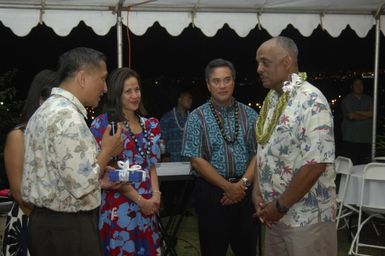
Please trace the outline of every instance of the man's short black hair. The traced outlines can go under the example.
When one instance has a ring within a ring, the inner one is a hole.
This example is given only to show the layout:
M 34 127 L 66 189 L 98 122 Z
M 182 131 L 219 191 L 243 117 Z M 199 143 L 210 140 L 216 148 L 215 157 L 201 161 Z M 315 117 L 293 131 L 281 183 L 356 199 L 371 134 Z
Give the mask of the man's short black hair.
M 79 71 L 79 70 L 85 66 L 90 65 L 95 67 L 99 67 L 101 61 L 106 62 L 106 56 L 102 53 L 96 50 L 90 48 L 84 47 L 79 47 L 68 51 L 62 54 L 59 59 L 58 66 L 58 78 L 60 83 L 73 76 L 75 72 Z
M 217 59 L 215 59 L 209 62 L 205 69 L 205 78 L 208 83 L 208 81 L 209 77 L 212 73 L 215 68 L 224 67 L 228 67 L 231 71 L 233 80 L 235 80 L 236 74 L 236 72 L 233 64 L 229 61 L 219 58 Z

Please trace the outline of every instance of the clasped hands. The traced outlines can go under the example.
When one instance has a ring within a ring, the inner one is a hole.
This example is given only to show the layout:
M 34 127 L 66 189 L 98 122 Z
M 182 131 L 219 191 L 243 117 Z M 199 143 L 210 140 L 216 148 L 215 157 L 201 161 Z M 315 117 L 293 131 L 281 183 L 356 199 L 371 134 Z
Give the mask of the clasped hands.
M 137 203 L 140 209 L 144 215 L 152 215 L 159 212 L 160 204 L 160 193 L 153 193 L 151 198 L 147 199 L 146 199 L 142 197 L 141 198 Z
M 254 206 L 256 211 L 253 215 L 253 218 L 259 218 L 260 222 L 265 225 L 269 228 L 271 228 L 273 224 L 281 219 L 284 215 L 283 213 L 278 212 L 277 207 L 276 209 L 275 201 L 273 201 L 266 203 L 265 204 L 264 200 L 260 197 L 253 199 Z
M 235 183 L 227 182 L 229 183 L 224 190 L 223 196 L 219 202 L 223 205 L 229 205 L 237 203 L 242 201 L 246 194 L 247 187 L 244 184 L 241 180 Z

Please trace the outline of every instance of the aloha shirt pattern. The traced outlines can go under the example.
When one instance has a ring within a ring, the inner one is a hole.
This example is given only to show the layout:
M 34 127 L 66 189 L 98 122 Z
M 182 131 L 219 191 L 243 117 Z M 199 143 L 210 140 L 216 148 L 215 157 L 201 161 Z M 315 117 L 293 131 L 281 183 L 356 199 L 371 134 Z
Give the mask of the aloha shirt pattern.
M 174 109 L 166 113 L 161 117 L 160 123 L 162 138 L 166 140 L 166 148 L 168 153 L 170 153 L 170 160 L 173 162 L 184 161 L 188 161 L 187 157 L 182 157 L 181 155 L 183 136 L 184 129 L 179 129 L 184 127 L 187 120 L 187 116 L 182 116 L 180 112 L 173 108 Z
M 239 111 L 239 133 L 234 144 L 229 144 L 224 141 L 217 123 L 208 103 L 202 105 L 189 114 L 185 129 L 182 151 L 182 155 L 189 157 L 201 157 L 209 162 L 222 177 L 233 177 L 242 176 L 245 172 L 251 159 L 255 156 L 256 152 L 255 125 L 258 115 L 253 109 L 237 101 Z M 218 111 L 220 119 L 224 124 L 225 133 L 234 137 L 235 131 L 235 115 L 233 106 L 221 107 L 214 103 L 213 106 Z
M 45 207 L 58 212 L 73 212 L 93 210 L 99 206 L 101 201 L 99 178 L 100 168 L 96 161 L 98 152 L 97 144 L 86 123 L 87 111 L 77 98 L 69 92 L 61 88 L 53 88 L 50 98 L 45 101 L 33 115 L 29 121 L 25 131 L 25 146 L 24 169 L 22 183 L 22 196 L 24 200 L 40 207 Z
M 278 198 L 286 189 L 293 178 L 304 165 L 316 163 L 327 163 L 326 169 L 315 184 L 303 198 L 292 206 L 287 214 L 279 221 L 290 227 L 296 227 L 324 222 L 335 221 L 336 210 L 335 179 L 334 159 L 335 153 L 332 115 L 327 100 L 319 90 L 308 82 L 304 82 L 291 88 L 287 88 L 290 94 L 287 106 L 282 113 L 269 141 L 265 145 L 258 144 L 257 157 L 257 166 L 260 182 L 260 188 L 264 202 L 269 202 Z M 265 126 L 269 123 L 279 98 L 275 91 L 268 100 L 270 101 Z

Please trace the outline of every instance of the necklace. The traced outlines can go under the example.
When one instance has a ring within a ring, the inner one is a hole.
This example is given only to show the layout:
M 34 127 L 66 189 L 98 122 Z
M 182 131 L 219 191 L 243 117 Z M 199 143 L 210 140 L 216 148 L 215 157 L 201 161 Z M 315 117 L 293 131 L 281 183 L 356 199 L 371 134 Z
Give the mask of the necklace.
M 234 144 L 234 143 L 238 136 L 239 130 L 239 120 L 238 115 L 239 117 L 239 111 L 237 102 L 234 99 L 234 105 L 233 103 L 234 108 L 234 112 L 235 126 L 234 131 L 235 129 L 234 135 L 231 139 L 227 136 L 225 131 L 224 126 L 219 117 L 216 110 L 215 110 L 213 105 L 211 101 L 209 101 L 209 104 L 211 111 L 213 114 L 222 136 L 224 140 L 225 140 L 227 144 Z
M 176 113 L 176 109 L 174 106 L 173 111 L 173 113 L 176 124 L 181 131 L 183 131 L 185 126 L 185 123 L 182 128 L 181 124 L 180 126 Z M 188 115 L 188 112 L 187 113 Z
M 275 108 L 270 122 L 264 131 L 265 122 L 267 118 L 267 113 L 271 103 L 271 98 L 274 90 L 270 90 L 264 101 L 256 126 L 256 139 L 258 143 L 262 145 L 267 143 L 271 137 L 273 132 L 275 128 L 278 123 L 278 120 L 286 106 L 287 105 L 290 93 L 295 87 L 301 86 L 306 79 L 306 73 L 301 73 L 297 74 L 292 74 L 289 81 L 285 81 L 283 86 L 284 92 L 279 99 L 277 104 Z
M 285 92 L 280 98 L 276 107 L 274 110 L 273 115 L 267 128 L 265 132 L 264 129 L 265 123 L 267 116 L 267 114 L 270 103 L 270 99 L 269 99 L 274 91 L 270 90 L 265 100 L 264 100 L 260 115 L 257 122 L 256 129 L 256 138 L 258 143 L 263 145 L 264 144 L 269 140 L 278 122 L 278 120 L 287 104 L 289 96 L 289 92 Z
M 142 131 L 144 135 L 144 140 L 145 140 L 143 149 L 142 147 L 138 141 L 137 137 L 134 135 L 129 125 L 129 123 L 127 120 L 123 122 L 124 125 L 127 130 L 130 137 L 135 144 L 135 146 L 137 150 L 142 157 L 144 159 L 148 157 L 150 153 L 151 143 L 149 130 L 148 132 L 145 128 L 144 121 L 138 116 L 139 121 Z

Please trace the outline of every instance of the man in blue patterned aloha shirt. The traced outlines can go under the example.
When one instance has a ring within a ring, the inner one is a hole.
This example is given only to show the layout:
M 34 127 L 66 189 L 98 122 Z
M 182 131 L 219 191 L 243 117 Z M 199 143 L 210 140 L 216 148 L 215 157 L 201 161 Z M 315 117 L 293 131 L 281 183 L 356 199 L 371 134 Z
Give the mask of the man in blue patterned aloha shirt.
M 255 123 L 258 115 L 253 109 L 235 100 L 232 96 L 235 84 L 235 70 L 231 62 L 221 59 L 215 59 L 208 64 L 205 71 L 206 83 L 211 96 L 208 102 L 202 105 L 190 113 L 185 129 L 182 155 L 189 157 L 193 168 L 197 174 L 196 185 L 194 193 L 195 207 L 198 218 L 198 224 L 201 252 L 202 256 L 225 256 L 230 243 L 234 255 L 245 256 L 255 256 L 259 223 L 252 220 L 253 208 L 251 202 L 251 182 L 254 175 L 256 146 L 255 139 Z
M 86 123 L 87 113 L 85 106 L 97 107 L 101 96 L 107 91 L 106 80 L 107 72 L 105 56 L 101 53 L 90 48 L 80 47 L 64 53 L 59 60 L 58 76 L 60 81 L 59 87 L 52 90 L 51 97 L 45 101 L 29 120 L 25 133 L 25 153 L 24 170 L 22 184 L 22 195 L 24 200 L 34 205 L 29 220 L 28 245 L 31 255 L 48 256 L 81 256 L 88 255 L 99 256 L 103 255 L 97 223 L 97 210 L 101 202 L 101 186 L 107 188 L 111 185 L 108 181 L 105 170 L 110 159 L 122 151 L 121 126 L 114 136 L 110 136 L 111 127 L 107 128 L 103 136 L 102 147 L 100 151 L 95 140 Z
M 160 121 L 161 135 L 162 143 L 164 143 L 166 152 L 162 152 L 162 156 L 161 160 L 164 162 L 175 162 L 188 161 L 188 158 L 181 156 L 183 135 L 187 119 L 192 103 L 192 96 L 190 92 L 185 90 L 178 92 L 177 105 L 163 115 Z M 163 216 L 173 214 L 176 209 L 178 209 L 177 204 L 179 197 L 178 197 L 183 191 L 184 187 L 178 182 L 165 180 L 161 182 L 162 199 L 163 206 L 163 210 L 160 215 Z
M 169 161 L 173 162 L 177 162 L 185 160 L 181 155 L 183 134 L 188 115 L 192 104 L 192 96 L 190 92 L 186 91 L 181 91 L 178 96 L 177 103 L 175 107 L 163 115 L 160 121 L 161 133 L 161 137 L 164 141 L 166 146 L 166 151 L 169 156 Z M 166 159 L 162 159 L 163 162 Z
M 260 185 L 254 186 L 253 199 L 257 217 L 266 225 L 265 248 L 267 256 L 280 255 L 312 256 L 337 255 L 337 240 L 335 224 L 336 208 L 334 157 L 335 152 L 332 115 L 327 101 L 323 94 L 315 87 L 306 81 L 306 73 L 298 73 L 298 65 L 297 61 L 298 49 L 294 41 L 286 37 L 275 37 L 263 43 L 257 50 L 258 73 L 264 87 L 270 89 L 262 107 L 256 129 L 256 135 L 258 144 L 255 183 Z

